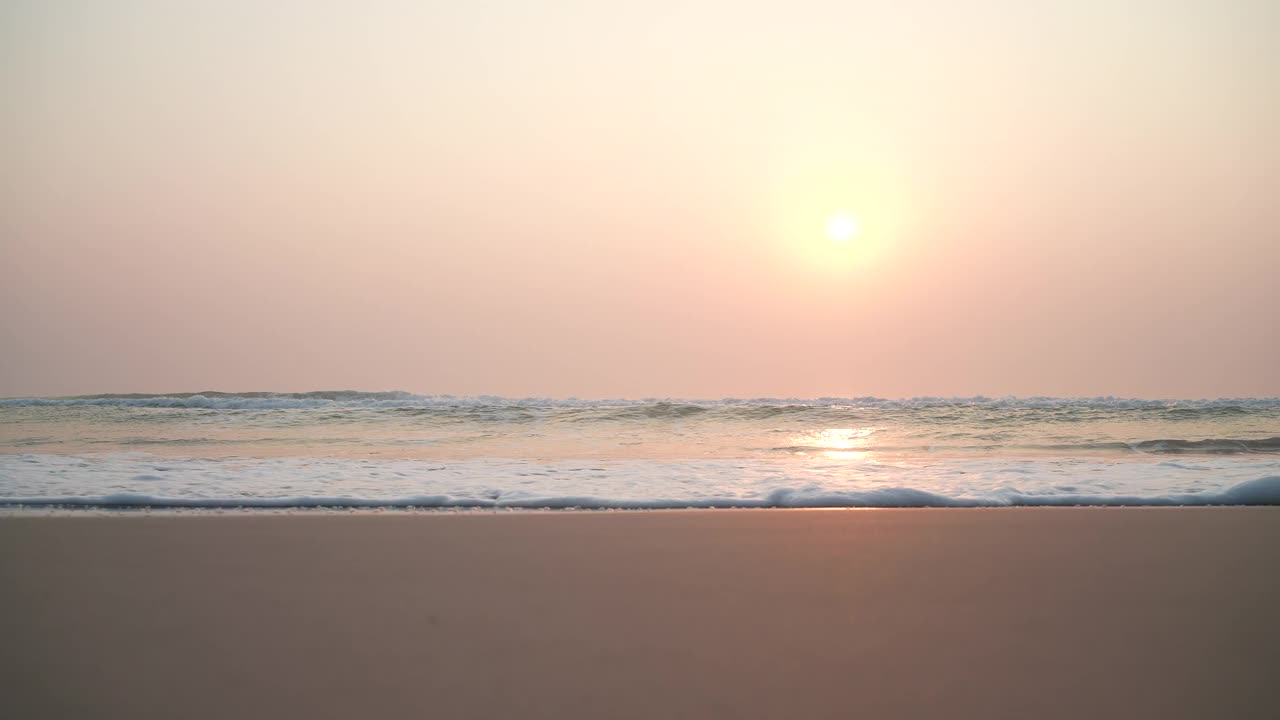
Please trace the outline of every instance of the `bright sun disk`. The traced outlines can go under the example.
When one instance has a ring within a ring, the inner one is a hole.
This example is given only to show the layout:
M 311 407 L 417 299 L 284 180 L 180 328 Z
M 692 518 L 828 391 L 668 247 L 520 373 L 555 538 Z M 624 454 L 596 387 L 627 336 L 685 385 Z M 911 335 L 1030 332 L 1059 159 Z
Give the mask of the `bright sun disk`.
M 834 215 L 827 221 L 826 231 L 829 238 L 835 242 L 847 242 L 854 238 L 858 232 L 858 224 L 855 217 L 847 213 L 842 212 Z

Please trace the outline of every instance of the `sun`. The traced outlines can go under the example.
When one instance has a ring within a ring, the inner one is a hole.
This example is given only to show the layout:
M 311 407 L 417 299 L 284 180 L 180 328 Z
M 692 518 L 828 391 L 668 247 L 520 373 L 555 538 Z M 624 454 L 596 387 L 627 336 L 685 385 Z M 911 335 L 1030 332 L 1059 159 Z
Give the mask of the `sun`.
M 859 224 L 856 217 L 846 212 L 838 212 L 829 218 L 826 225 L 826 233 L 831 241 L 841 243 L 848 242 L 857 236 L 859 231 Z

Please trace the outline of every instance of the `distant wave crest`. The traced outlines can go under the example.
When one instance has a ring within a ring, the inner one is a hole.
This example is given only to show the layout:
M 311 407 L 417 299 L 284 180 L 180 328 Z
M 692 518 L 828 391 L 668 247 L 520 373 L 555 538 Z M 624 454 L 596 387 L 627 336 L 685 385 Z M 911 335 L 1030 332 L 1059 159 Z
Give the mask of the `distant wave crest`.
M 1107 397 L 1075 398 L 1041 397 L 922 397 L 899 399 L 869 397 L 771 398 L 700 400 L 665 398 L 628 399 L 508 398 L 488 395 L 466 396 L 419 394 L 398 391 L 386 392 L 328 391 L 299 393 L 227 393 L 207 391 L 192 393 L 154 394 L 111 394 L 64 397 L 36 397 L 0 398 L 0 407 L 68 407 L 83 406 L 231 410 L 362 408 L 381 409 L 450 408 L 530 408 L 615 409 L 618 417 L 685 417 L 712 410 L 725 411 L 752 417 L 766 417 L 827 409 L 1005 408 L 1010 409 L 1152 409 L 1177 413 L 1280 408 L 1280 398 L 1230 398 L 1187 400 L 1150 400 Z

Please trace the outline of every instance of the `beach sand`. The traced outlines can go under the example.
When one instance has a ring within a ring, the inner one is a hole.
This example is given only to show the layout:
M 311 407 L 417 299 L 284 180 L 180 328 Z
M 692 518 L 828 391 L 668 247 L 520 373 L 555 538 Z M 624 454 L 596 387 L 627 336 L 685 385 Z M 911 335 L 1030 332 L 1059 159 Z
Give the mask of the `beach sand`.
M 501 718 L 1280 718 L 1280 507 L 1249 508 L 1092 508 L 944 510 L 727 511 L 451 514 L 153 515 L 0 518 L 0 702 L 10 718 L 331 718 L 376 717 Z

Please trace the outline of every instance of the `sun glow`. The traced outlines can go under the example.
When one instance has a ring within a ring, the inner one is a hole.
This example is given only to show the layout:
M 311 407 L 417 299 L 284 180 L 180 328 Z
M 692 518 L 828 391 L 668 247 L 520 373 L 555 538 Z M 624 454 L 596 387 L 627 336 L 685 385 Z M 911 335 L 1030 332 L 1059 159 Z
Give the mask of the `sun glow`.
M 880 172 L 869 169 L 863 173 L 845 177 L 836 172 L 796 172 L 794 177 L 783 177 L 772 205 L 772 233 L 780 256 L 787 259 L 786 265 L 800 271 L 807 285 L 829 279 L 844 283 L 854 274 L 865 275 L 870 268 L 884 268 L 879 264 L 898 242 L 903 231 L 905 191 L 897 177 L 888 171 Z
M 826 229 L 827 236 L 834 242 L 845 243 L 855 238 L 859 231 L 859 224 L 856 217 L 846 212 L 842 211 L 831 216 L 827 222 Z

